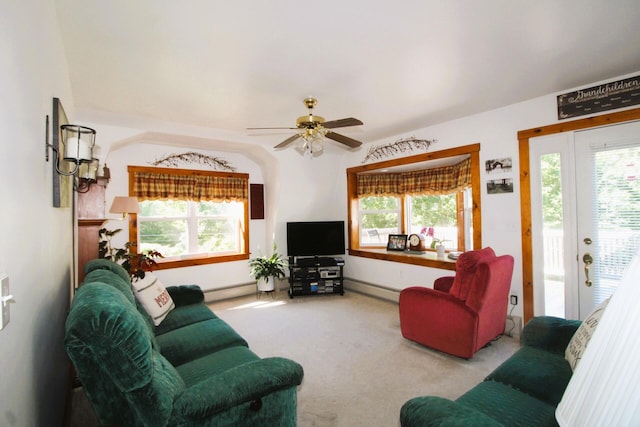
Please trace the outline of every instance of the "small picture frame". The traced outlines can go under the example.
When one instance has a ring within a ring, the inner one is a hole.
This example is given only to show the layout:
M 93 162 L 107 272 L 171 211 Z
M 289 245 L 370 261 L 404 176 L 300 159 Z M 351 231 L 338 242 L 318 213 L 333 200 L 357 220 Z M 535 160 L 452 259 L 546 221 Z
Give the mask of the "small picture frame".
M 407 234 L 390 234 L 388 238 L 387 250 L 392 251 L 405 251 L 407 244 Z

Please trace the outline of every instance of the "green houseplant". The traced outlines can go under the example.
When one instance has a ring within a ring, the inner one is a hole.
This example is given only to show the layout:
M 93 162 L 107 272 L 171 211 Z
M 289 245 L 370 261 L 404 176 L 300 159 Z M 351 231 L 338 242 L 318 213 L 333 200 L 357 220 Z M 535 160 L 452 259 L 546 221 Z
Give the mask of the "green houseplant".
M 109 230 L 102 227 L 99 231 L 99 245 L 98 249 L 100 258 L 104 258 L 119 264 L 128 272 L 132 280 L 145 278 L 145 271 L 151 271 L 157 264 L 154 258 L 163 258 L 162 254 L 155 250 L 149 250 L 142 253 L 137 253 L 131 248 L 135 249 L 135 243 L 129 242 L 125 243 L 124 248 L 113 248 L 111 241 L 112 237 L 121 231 L 121 229 Z
M 269 256 L 262 256 L 254 258 L 249 261 L 250 275 L 256 279 L 258 290 L 265 292 L 273 291 L 275 288 L 274 278 L 284 278 L 287 265 L 286 261 L 277 251 L 276 245 L 274 243 L 273 253 Z

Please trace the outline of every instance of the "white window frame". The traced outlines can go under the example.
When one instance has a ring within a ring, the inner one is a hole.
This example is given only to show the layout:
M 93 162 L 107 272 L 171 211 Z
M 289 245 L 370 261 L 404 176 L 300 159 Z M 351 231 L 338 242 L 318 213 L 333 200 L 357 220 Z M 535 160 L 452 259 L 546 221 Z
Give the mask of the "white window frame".
M 157 216 L 149 217 L 138 215 L 138 220 L 139 224 L 138 231 L 138 241 L 143 245 L 140 233 L 142 224 L 148 222 L 167 222 L 177 220 L 186 221 L 187 237 L 187 251 L 183 254 L 165 257 L 165 261 L 177 260 L 197 256 L 211 256 L 240 253 L 242 238 L 242 217 L 245 215 L 240 206 L 240 212 L 233 216 L 215 215 L 198 215 L 198 202 L 190 200 L 183 200 L 186 204 L 186 215 L 182 216 L 169 216 L 161 217 Z M 226 219 L 234 223 L 235 233 L 235 250 L 208 252 L 200 250 L 198 243 L 199 238 L 198 229 L 198 221 L 209 219 Z M 140 203 L 147 201 L 141 199 Z M 157 200 L 153 202 L 163 202 Z M 217 204 L 222 202 L 213 202 Z M 241 204 L 239 201 L 235 203 Z

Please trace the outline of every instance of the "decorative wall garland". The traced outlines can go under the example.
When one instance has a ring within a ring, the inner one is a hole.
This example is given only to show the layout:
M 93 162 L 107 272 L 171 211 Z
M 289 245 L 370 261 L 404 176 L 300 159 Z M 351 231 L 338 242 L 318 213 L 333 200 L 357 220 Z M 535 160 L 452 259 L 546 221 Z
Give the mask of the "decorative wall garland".
M 372 146 L 369 150 L 362 163 L 372 160 L 378 160 L 387 157 L 393 156 L 399 153 L 403 153 L 409 151 L 413 151 L 414 149 L 427 151 L 431 144 L 437 142 L 437 140 L 418 139 L 412 136 L 387 144 L 376 146 Z
M 219 170 L 236 171 L 236 168 L 230 165 L 228 161 L 220 158 L 195 152 L 187 152 L 180 154 L 173 154 L 167 155 L 151 163 L 153 166 L 168 166 L 177 167 L 181 163 L 192 164 L 196 163 L 205 165 L 212 166 L 214 170 Z

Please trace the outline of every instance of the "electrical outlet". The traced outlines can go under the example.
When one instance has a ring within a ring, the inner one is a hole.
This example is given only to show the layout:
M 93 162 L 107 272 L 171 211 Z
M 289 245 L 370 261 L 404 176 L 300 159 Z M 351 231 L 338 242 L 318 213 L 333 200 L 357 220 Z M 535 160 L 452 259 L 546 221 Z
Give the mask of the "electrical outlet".
M 517 305 L 518 303 L 518 296 L 513 294 L 511 295 L 510 296 L 510 304 L 513 305 Z

